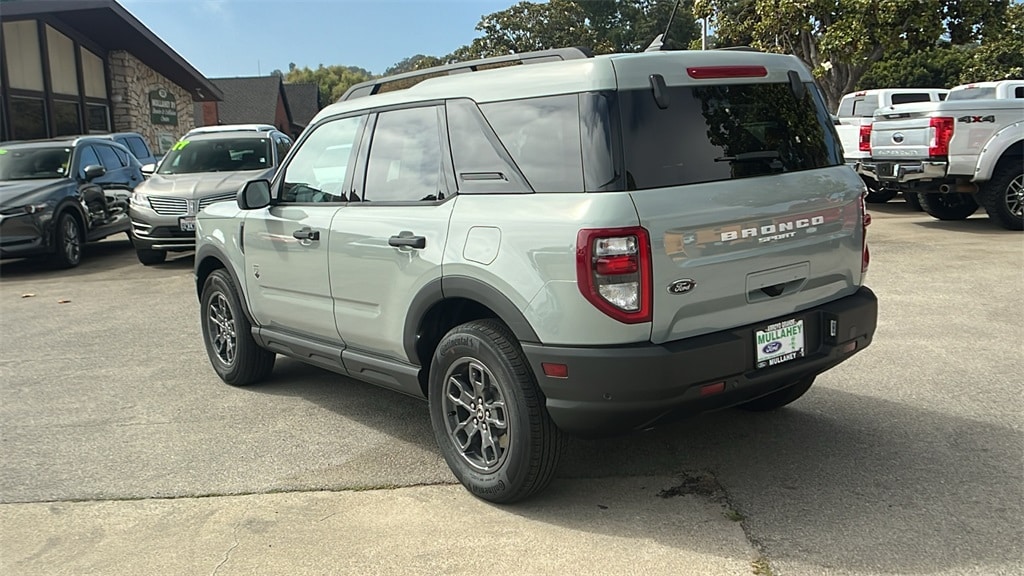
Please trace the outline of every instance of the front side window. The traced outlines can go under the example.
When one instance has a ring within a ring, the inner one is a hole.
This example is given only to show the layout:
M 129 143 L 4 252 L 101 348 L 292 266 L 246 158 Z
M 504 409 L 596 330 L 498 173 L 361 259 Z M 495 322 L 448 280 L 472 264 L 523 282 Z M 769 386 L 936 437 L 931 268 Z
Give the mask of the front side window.
M 50 147 L 42 148 L 38 147 L 24 148 L 8 147 L 3 149 L 4 153 L 0 154 L 0 181 L 46 179 L 62 178 L 68 175 L 67 169 L 71 158 L 71 149 L 63 147 Z
M 133 154 L 138 158 L 147 158 L 151 155 L 145 143 L 141 138 L 135 137 L 127 137 L 127 145 Z
M 669 107 L 661 110 L 649 90 L 622 91 L 619 96 L 623 152 L 625 159 L 627 189 L 648 189 L 808 170 L 843 164 L 830 117 L 815 97 L 812 84 L 798 100 L 793 94 L 788 83 L 758 83 L 750 84 L 669 88 Z
M 381 113 L 378 118 L 371 143 L 367 165 L 364 194 L 362 200 L 374 202 L 397 201 L 401 202 L 432 201 L 443 199 L 445 187 L 441 170 L 442 150 L 440 138 L 440 126 L 437 107 L 427 107 L 398 110 Z
M 123 168 L 126 165 L 121 163 L 113 147 L 101 145 L 96 145 L 94 148 L 100 158 L 102 164 L 108 172 L 117 169 Z
M 167 154 L 158 171 L 159 174 L 171 174 L 242 171 L 265 169 L 273 165 L 269 138 L 218 138 L 205 140 L 181 141 Z
M 78 173 L 80 177 L 84 177 L 84 171 L 86 167 L 94 165 L 102 165 L 102 164 L 97 154 L 91 146 L 83 146 L 79 148 Z
M 348 202 L 348 196 L 345 192 L 345 184 L 354 158 L 353 149 L 357 144 L 365 121 L 365 115 L 328 121 L 316 127 L 300 145 L 285 167 L 282 179 L 280 201 L 285 202 L 309 203 L 336 202 Z

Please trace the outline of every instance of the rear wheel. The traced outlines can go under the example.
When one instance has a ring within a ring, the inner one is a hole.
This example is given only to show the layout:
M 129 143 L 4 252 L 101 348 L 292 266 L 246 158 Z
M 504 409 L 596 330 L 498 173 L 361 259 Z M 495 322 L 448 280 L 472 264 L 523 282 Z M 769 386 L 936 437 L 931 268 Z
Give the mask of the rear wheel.
M 997 222 L 1006 229 L 1015 230 L 1024 230 L 1024 176 L 1019 165 L 1015 166 L 1011 164 L 998 169 L 991 180 L 984 187 L 979 195 L 979 199 L 991 219 Z
M 904 199 L 906 203 L 912 210 L 917 211 L 922 211 L 923 209 L 920 199 L 919 193 L 908 191 L 903 192 Z
M 898 193 L 897 189 L 884 187 L 881 183 L 870 178 L 862 177 L 866 185 L 868 190 L 865 201 L 869 203 L 885 203 L 896 197 Z
M 62 212 L 57 220 L 54 242 L 55 251 L 52 257 L 53 264 L 59 268 L 70 268 L 79 265 L 81 261 L 84 241 L 84 235 L 78 220 L 69 212 Z
M 276 357 L 274 353 L 260 347 L 252 336 L 251 325 L 241 307 L 239 296 L 231 277 L 225 270 L 221 269 L 211 273 L 204 284 L 201 300 L 201 322 L 205 346 L 212 365 L 220 378 L 226 383 L 238 386 L 250 385 L 261 381 L 271 373 Z
M 964 220 L 976 212 L 979 206 L 973 194 L 959 193 L 925 193 L 920 195 L 922 207 L 928 214 L 940 220 Z
M 812 376 L 799 381 L 788 387 L 740 405 L 738 407 L 745 410 L 752 411 L 769 411 L 777 409 L 789 404 L 800 398 L 808 391 L 815 381 L 815 377 Z
M 475 496 L 497 503 L 508 503 L 524 499 L 542 490 L 552 479 L 562 448 L 562 435 L 547 414 L 544 400 L 519 344 L 509 330 L 497 320 L 483 320 L 466 323 L 449 331 L 437 346 L 431 367 L 428 396 L 433 430 L 443 457 L 459 481 Z
M 167 253 L 165 251 L 146 249 L 137 249 L 137 258 L 143 265 L 147 266 L 159 264 L 165 261 Z

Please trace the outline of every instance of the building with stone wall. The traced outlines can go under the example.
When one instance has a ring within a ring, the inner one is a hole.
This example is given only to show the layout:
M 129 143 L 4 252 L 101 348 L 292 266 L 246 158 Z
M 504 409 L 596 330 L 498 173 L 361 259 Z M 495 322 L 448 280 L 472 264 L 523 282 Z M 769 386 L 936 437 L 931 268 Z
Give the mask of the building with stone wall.
M 0 45 L 0 140 L 19 140 L 92 133 L 137 132 L 143 135 L 157 154 L 166 152 L 178 137 L 195 126 L 195 103 L 221 101 L 221 91 L 114 0 L 0 0 L 3 40 Z

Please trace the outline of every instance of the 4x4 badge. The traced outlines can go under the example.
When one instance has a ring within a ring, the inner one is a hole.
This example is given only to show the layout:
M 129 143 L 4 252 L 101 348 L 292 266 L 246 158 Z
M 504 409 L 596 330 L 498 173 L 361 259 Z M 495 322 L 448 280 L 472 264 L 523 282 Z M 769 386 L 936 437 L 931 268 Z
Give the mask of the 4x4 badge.
M 691 279 L 679 279 L 670 284 L 667 289 L 670 294 L 684 294 L 689 292 L 696 286 L 696 282 Z

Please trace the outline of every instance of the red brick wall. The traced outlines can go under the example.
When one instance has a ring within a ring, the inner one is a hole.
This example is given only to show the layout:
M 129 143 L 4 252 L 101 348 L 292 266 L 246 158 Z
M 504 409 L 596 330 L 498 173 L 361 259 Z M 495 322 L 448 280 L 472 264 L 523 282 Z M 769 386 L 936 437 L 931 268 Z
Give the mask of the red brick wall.
M 203 112 L 202 125 L 206 126 L 217 125 L 219 122 L 219 115 L 216 101 L 210 102 L 203 102 L 202 105 Z

